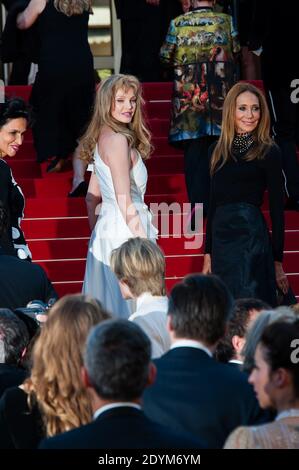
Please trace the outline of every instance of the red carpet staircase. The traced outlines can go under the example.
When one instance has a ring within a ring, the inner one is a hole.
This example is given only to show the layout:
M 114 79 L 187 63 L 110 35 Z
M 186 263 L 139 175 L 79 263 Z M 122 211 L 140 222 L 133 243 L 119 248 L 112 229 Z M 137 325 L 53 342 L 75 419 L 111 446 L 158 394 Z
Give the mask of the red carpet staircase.
M 44 165 L 36 164 L 31 132 L 27 131 L 22 148 L 14 159 L 8 160 L 15 178 L 20 185 L 26 197 L 25 218 L 23 222 L 23 229 L 33 255 L 33 260 L 44 267 L 58 292 L 61 296 L 67 293 L 81 292 L 88 242 L 90 234 L 84 198 L 66 198 L 71 186 L 72 169 L 70 161 L 65 171 L 59 174 L 46 174 Z M 184 276 L 189 273 L 201 271 L 203 256 L 202 241 L 204 237 L 203 233 L 198 235 L 195 243 L 190 243 L 193 239 L 180 234 L 180 226 L 184 228 L 186 224 L 183 203 L 187 201 L 183 171 L 183 157 L 181 152 L 168 145 L 167 140 L 171 91 L 171 83 L 144 84 L 144 91 L 148 120 L 153 134 L 154 154 L 147 164 L 149 175 L 146 203 L 179 203 L 182 208 L 180 214 L 170 216 L 169 229 L 164 226 L 163 235 L 159 239 L 159 243 L 166 255 L 166 264 L 167 288 L 169 289 Z M 299 300 L 299 213 L 288 211 L 286 215 L 286 233 L 284 266 L 291 284 Z M 31 87 L 5 87 L 8 95 L 20 96 L 28 99 Z M 166 222 L 167 215 L 165 210 L 156 218 L 156 224 L 161 230 L 161 224 Z M 269 220 L 267 200 L 264 204 L 265 218 Z

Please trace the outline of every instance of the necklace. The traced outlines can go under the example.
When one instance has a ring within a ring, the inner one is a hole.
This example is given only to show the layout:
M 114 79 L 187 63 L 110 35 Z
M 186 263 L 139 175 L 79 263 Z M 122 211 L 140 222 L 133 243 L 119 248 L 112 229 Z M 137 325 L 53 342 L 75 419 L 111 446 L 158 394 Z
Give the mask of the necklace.
M 280 420 L 289 417 L 299 417 L 299 409 L 293 408 L 295 409 L 291 409 L 285 410 L 281 412 L 276 416 L 275 420 Z
M 254 139 L 251 133 L 244 133 L 242 134 L 236 134 L 233 140 L 232 145 L 232 149 L 234 154 L 240 154 L 248 151 L 251 146 L 253 145 L 254 141 Z

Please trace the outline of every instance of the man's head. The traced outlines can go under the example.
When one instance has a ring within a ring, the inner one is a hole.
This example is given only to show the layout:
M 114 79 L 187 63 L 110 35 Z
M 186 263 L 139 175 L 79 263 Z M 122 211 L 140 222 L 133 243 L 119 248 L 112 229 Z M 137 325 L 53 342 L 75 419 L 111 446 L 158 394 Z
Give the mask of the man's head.
M 213 347 L 225 333 L 226 324 L 230 315 L 233 303 L 232 297 L 224 283 L 217 276 L 211 275 L 198 275 L 200 274 L 187 277 L 173 288 L 170 295 L 168 312 L 169 318 L 169 328 L 172 340 L 185 338 L 199 341 L 209 347 Z
M 100 399 L 110 402 L 117 401 L 135 401 L 139 399 L 142 394 L 144 389 L 153 379 L 154 372 L 152 368 L 151 359 L 151 345 L 150 341 L 146 335 L 136 323 L 125 320 L 108 320 L 98 325 L 92 329 L 88 337 L 87 341 L 84 364 L 85 368 L 85 383 L 92 387 Z
M 29 334 L 25 324 L 9 309 L 1 308 L 0 311 L 0 363 L 15 365 L 19 364 L 29 342 Z
M 229 321 L 226 333 L 224 337 L 219 342 L 216 349 L 215 354 L 216 359 L 222 362 L 226 363 L 233 359 L 242 361 L 241 352 L 245 344 L 245 339 L 247 332 L 256 318 L 262 310 L 269 310 L 270 306 L 261 300 L 252 298 L 239 299 L 235 301 L 233 311 Z

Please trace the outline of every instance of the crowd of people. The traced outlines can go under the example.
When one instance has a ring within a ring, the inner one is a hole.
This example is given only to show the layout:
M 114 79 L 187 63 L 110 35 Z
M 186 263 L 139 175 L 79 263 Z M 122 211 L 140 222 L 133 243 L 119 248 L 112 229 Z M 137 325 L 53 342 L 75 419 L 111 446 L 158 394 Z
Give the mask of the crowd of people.
M 269 80 L 265 79 L 266 95 L 253 84 L 237 80 L 235 73 L 235 55 L 240 49 L 232 15 L 214 10 L 216 2 L 197 0 L 174 2 L 147 0 L 137 2 L 141 10 L 131 17 L 121 0 L 115 2 L 122 25 L 123 44 L 122 73 L 112 75 L 102 81 L 95 91 L 92 59 L 87 39 L 88 18 L 91 8 L 90 0 L 60 1 L 31 0 L 26 8 L 15 16 L 17 28 L 26 29 L 35 24 L 40 43 L 37 75 L 31 100 L 34 114 L 33 134 L 39 162 L 51 158 L 47 171 L 60 171 L 67 156 L 74 151 L 74 169 L 83 174 L 88 165 L 92 169 L 86 196 L 87 212 L 91 231 L 82 293 L 59 298 L 42 267 L 31 262 L 31 254 L 21 227 L 24 208 L 24 197 L 4 157 L 14 157 L 22 144 L 26 129 L 32 120 L 30 107 L 20 98 L 5 98 L 0 108 L 0 449 L 111 449 L 115 448 L 194 449 L 254 449 L 299 448 L 299 373 L 298 346 L 299 330 L 298 307 L 277 305 L 297 303 L 283 268 L 284 237 L 284 175 L 290 189 L 291 178 L 285 170 L 293 164 L 296 134 L 284 132 L 284 120 L 291 118 L 290 127 L 297 125 L 298 103 L 286 117 L 282 100 L 287 84 L 272 88 Z M 138 33 L 149 41 L 148 27 L 161 11 L 168 12 L 170 23 L 164 44 L 161 35 L 149 47 L 157 60 L 159 47 L 162 61 L 173 66 L 174 90 L 169 142 L 183 144 L 188 196 L 194 211 L 198 203 L 203 204 L 206 221 L 205 253 L 202 273 L 188 275 L 167 294 L 165 279 L 165 256 L 157 243 L 158 233 L 144 199 L 148 177 L 146 163 L 152 151 L 151 135 L 144 114 L 141 82 L 149 72 L 162 72 L 150 61 L 140 69 L 134 57 L 143 57 L 147 47 L 140 39 L 133 54 L 132 25 L 140 20 Z M 25 306 L 35 298 L 51 306 L 43 315 L 31 314 Z M 269 196 L 271 236 L 261 209 L 266 190 Z M 271 134 L 271 115 L 268 104 L 273 104 L 275 95 L 282 112 L 275 114 L 275 135 Z M 268 54 L 269 28 L 264 35 L 256 35 L 254 44 Z M 297 192 L 288 190 L 289 203 L 296 209 Z

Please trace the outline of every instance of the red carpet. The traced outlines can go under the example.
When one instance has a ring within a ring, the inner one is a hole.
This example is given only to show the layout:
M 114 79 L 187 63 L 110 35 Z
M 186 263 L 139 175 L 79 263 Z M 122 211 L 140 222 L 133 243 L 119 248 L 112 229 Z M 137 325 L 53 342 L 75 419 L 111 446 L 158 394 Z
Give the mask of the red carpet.
M 85 202 L 83 198 L 69 199 L 66 194 L 70 189 L 72 173 L 70 161 L 63 173 L 48 175 L 45 170 L 46 165 L 36 164 L 31 131 L 27 131 L 22 148 L 15 159 L 9 160 L 15 178 L 21 186 L 26 198 L 25 217 L 23 228 L 35 261 L 44 267 L 60 295 L 75 292 L 80 292 L 84 273 L 86 252 L 90 233 L 87 220 Z M 178 202 L 182 204 L 187 201 L 183 172 L 183 157 L 180 151 L 168 145 L 167 139 L 169 123 L 170 102 L 172 89 L 172 83 L 144 83 L 144 96 L 146 100 L 146 113 L 153 136 L 154 155 L 147 163 L 149 175 L 146 203 Z M 165 253 L 167 265 L 167 284 L 168 290 L 187 273 L 200 271 L 203 259 L 202 248 L 195 247 L 186 249 L 187 238 L 176 236 L 180 224 L 186 224 L 183 215 L 170 217 L 169 228 L 163 226 L 168 236 L 160 237 L 159 242 Z M 285 268 L 294 291 L 299 299 L 299 213 L 288 211 L 286 215 Z M 8 95 L 20 96 L 28 100 L 30 93 L 30 87 L 5 87 Z M 269 219 L 267 196 L 263 205 L 267 222 Z M 159 215 L 156 219 L 156 224 L 161 230 L 161 221 L 165 222 L 165 217 Z M 202 244 L 203 234 L 197 236 L 198 246 Z M 254 83 L 262 88 L 260 81 Z

